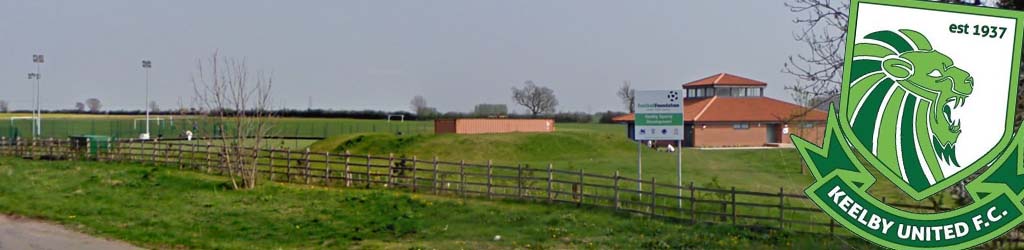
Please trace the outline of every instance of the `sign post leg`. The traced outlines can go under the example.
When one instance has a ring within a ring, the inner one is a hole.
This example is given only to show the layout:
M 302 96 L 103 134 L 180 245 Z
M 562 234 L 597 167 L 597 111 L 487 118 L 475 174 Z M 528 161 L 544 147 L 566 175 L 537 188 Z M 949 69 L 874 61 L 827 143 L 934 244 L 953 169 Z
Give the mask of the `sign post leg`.
M 683 155 L 682 148 L 682 139 L 677 142 L 678 159 L 677 160 L 677 177 L 678 197 L 682 197 L 683 193 L 682 184 L 682 153 Z M 678 199 L 678 204 L 679 208 L 683 208 L 682 198 Z
M 637 192 L 639 197 L 642 198 L 642 181 L 641 183 L 642 177 L 642 148 L 640 140 L 637 140 L 637 153 L 638 165 L 637 188 Z

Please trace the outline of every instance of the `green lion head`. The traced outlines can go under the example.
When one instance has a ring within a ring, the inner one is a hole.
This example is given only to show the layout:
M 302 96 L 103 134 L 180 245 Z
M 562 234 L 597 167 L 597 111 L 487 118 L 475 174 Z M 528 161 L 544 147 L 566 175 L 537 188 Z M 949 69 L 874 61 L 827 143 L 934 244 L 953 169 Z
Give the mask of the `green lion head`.
M 952 119 L 958 108 L 963 106 L 973 90 L 973 79 L 967 71 L 957 67 L 950 57 L 934 49 L 926 37 L 913 30 L 885 31 L 869 33 L 862 43 L 855 44 L 850 75 L 851 79 L 844 109 L 849 120 L 854 136 L 883 163 L 915 188 L 924 189 L 949 175 L 939 166 L 946 165 L 959 166 L 955 153 L 956 143 L 961 131 L 960 121 Z
M 900 86 L 908 90 L 919 98 L 931 101 L 930 114 L 932 114 L 929 120 L 935 138 L 943 147 L 950 147 L 956 142 L 960 132 L 960 121 L 951 119 L 952 110 L 961 107 L 973 89 L 973 79 L 969 73 L 955 66 L 951 58 L 930 48 L 924 49 L 919 47 L 918 50 L 887 56 L 881 63 L 881 69 Z

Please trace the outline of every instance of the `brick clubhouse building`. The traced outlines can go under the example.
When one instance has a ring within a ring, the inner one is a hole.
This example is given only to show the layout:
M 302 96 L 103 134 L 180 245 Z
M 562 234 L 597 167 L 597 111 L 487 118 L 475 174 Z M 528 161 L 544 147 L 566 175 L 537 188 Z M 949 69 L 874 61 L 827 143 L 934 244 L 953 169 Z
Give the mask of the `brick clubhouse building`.
M 685 135 L 684 146 L 695 147 L 732 147 L 755 146 L 773 146 L 791 143 L 789 136 L 793 133 L 818 144 L 823 136 L 827 115 L 825 112 L 763 96 L 767 83 L 725 73 L 721 73 L 681 85 L 685 91 L 684 106 L 684 119 Z M 634 114 L 629 114 L 613 118 L 614 122 L 628 123 L 629 138 L 633 138 Z

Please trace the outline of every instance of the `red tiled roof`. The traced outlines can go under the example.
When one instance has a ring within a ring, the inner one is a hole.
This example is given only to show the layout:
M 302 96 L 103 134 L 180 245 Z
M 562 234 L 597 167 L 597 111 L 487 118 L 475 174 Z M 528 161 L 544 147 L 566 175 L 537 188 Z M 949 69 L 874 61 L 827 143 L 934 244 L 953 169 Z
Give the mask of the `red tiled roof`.
M 721 73 L 691 82 L 682 85 L 686 88 L 712 86 L 766 86 L 767 83 L 751 79 L 729 74 L 725 73 Z
M 766 97 L 716 97 L 684 99 L 684 120 L 688 122 L 776 122 L 782 121 L 806 111 L 806 107 Z M 827 113 L 815 109 L 810 111 L 801 119 L 813 121 L 826 121 Z M 631 122 L 635 120 L 634 113 L 615 117 L 611 121 L 618 122 Z

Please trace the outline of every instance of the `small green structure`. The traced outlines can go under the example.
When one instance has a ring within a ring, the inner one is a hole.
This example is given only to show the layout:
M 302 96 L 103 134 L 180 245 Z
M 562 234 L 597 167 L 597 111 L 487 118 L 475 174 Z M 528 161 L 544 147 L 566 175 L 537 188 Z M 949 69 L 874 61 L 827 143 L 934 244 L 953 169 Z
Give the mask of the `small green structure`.
M 99 135 L 82 135 L 78 136 L 73 136 L 69 137 L 71 141 L 71 145 L 73 149 L 80 152 L 85 151 L 83 152 L 93 156 L 97 156 L 99 152 L 108 152 L 111 148 L 113 143 L 111 137 L 107 136 Z

